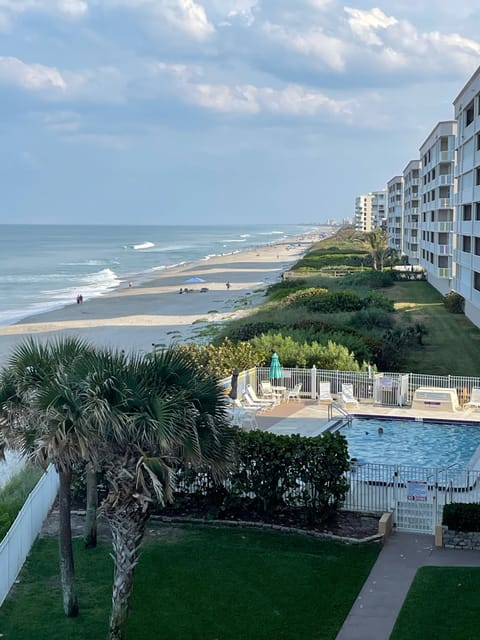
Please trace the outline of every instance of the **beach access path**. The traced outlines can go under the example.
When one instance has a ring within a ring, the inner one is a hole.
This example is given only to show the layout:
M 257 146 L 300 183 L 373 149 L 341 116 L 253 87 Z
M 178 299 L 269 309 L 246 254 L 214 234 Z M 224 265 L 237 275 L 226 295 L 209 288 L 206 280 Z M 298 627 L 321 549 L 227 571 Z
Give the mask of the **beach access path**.
M 28 318 L 13 325 L 0 326 L 0 365 L 4 363 L 12 347 L 26 337 L 33 336 L 41 341 L 60 335 L 75 335 L 85 338 L 95 345 L 140 352 L 150 352 L 153 344 L 168 344 L 175 341 L 182 342 L 194 336 L 197 330 L 213 322 L 221 322 L 248 312 L 252 307 L 263 303 L 266 286 L 280 279 L 282 273 L 301 257 L 318 237 L 312 235 L 237 253 L 221 256 L 161 271 L 146 282 L 132 286 L 126 281 L 117 289 L 111 293 L 76 304 L 75 300 L 64 308 Z M 204 283 L 186 284 L 191 277 L 203 278 Z M 179 294 L 179 289 L 189 288 L 189 293 Z

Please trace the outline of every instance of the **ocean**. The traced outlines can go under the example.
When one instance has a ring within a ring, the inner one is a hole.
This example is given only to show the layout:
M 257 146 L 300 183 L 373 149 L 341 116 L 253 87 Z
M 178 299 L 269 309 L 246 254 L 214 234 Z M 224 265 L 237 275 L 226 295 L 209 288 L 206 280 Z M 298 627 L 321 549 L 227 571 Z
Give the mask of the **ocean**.
M 81 294 L 85 300 L 113 290 L 126 281 L 131 281 L 135 284 L 148 279 L 157 272 L 180 264 L 206 260 L 216 255 L 232 253 L 258 246 L 266 245 L 316 231 L 326 231 L 313 225 L 269 225 L 188 226 L 142 226 L 0 225 L 0 324 L 11 324 L 30 316 L 56 309 L 75 302 L 76 296 Z

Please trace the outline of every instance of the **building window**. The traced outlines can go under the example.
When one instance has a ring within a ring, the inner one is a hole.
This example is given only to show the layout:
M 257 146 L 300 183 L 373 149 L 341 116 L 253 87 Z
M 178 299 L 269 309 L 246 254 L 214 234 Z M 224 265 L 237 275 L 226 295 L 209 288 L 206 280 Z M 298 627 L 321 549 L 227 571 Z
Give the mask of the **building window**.
M 480 169 L 478 166 L 475 170 L 475 185 L 478 186 L 480 185 Z
M 474 239 L 474 252 L 476 256 L 480 255 L 480 238 L 476 237 Z
M 443 151 L 448 151 L 448 137 L 444 137 L 440 138 L 440 150 Z
M 463 221 L 471 221 L 472 219 L 472 205 L 470 204 L 465 204 L 467 205 L 463 205 L 463 215 L 462 217 Z
M 480 134 L 476 134 L 476 150 L 479 151 L 480 149 Z
M 467 107 L 465 111 L 465 126 L 467 127 L 473 122 L 474 118 L 474 107 L 473 100 Z
M 474 280 L 473 284 L 475 289 L 478 291 L 480 291 L 480 273 L 476 272 L 474 272 Z
M 471 251 L 471 237 L 469 236 L 462 236 L 462 251 L 468 253 L 472 252 Z
M 478 222 L 480 219 L 480 202 L 476 202 L 475 205 L 475 218 Z

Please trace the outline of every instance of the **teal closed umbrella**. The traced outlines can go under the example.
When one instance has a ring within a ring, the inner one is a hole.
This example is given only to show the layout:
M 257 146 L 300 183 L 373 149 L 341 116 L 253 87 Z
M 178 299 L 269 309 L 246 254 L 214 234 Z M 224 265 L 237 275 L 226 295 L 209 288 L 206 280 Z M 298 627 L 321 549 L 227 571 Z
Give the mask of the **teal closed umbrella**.
M 283 378 L 283 373 L 278 354 L 275 351 L 272 355 L 269 371 L 269 376 L 270 380 L 277 380 Z

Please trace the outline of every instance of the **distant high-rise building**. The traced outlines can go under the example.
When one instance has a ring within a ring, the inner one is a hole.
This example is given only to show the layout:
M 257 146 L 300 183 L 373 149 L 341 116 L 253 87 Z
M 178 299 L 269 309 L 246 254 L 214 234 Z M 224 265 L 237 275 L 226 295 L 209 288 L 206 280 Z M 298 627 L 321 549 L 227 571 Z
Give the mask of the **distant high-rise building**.
M 388 196 L 387 225 L 388 243 L 391 249 L 395 250 L 398 256 L 402 256 L 403 250 L 404 220 L 404 197 L 403 193 L 404 185 L 403 176 L 399 175 L 392 178 L 387 184 Z
M 407 257 L 409 264 L 414 265 L 419 264 L 419 220 L 420 214 L 419 210 L 420 204 L 420 160 L 416 159 L 409 162 L 403 172 L 403 197 L 404 201 L 403 205 L 404 221 L 403 250 Z
M 382 190 L 374 191 L 367 194 L 357 196 L 355 202 L 355 210 L 354 223 L 357 231 L 365 232 L 369 232 L 377 228 L 381 228 L 385 225 L 386 215 L 386 189 Z
M 436 125 L 420 148 L 422 162 L 421 177 L 421 218 L 420 263 L 426 270 L 428 281 L 444 295 L 450 291 L 455 270 L 453 262 L 454 240 L 454 212 L 455 200 L 454 175 L 456 121 L 443 121 Z

